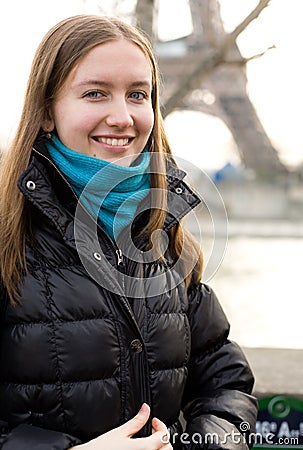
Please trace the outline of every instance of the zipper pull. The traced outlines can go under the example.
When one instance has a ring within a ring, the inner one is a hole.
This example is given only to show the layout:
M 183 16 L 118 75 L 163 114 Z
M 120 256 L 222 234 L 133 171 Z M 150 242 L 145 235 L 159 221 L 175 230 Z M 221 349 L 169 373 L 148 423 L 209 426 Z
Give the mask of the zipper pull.
M 119 266 L 123 265 L 123 255 L 121 249 L 117 249 L 116 251 L 117 257 L 117 263 Z

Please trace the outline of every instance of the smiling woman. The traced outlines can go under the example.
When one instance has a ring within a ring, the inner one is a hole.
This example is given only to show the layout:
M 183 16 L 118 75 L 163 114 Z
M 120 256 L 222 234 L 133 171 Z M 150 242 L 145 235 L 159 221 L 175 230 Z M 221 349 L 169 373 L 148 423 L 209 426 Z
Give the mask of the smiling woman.
M 150 42 L 138 29 L 118 19 L 91 15 L 77 15 L 65 19 L 50 29 L 37 49 L 30 74 L 20 122 L 14 139 L 2 162 L 0 181 L 0 399 L 0 449 L 30 450 L 34 448 L 128 450 L 150 449 L 172 450 L 170 431 L 174 450 L 183 450 L 180 414 L 182 410 L 186 421 L 186 434 L 192 441 L 191 450 L 198 448 L 192 437 L 199 433 L 205 437 L 220 432 L 220 450 L 247 449 L 245 434 L 238 443 L 225 438 L 237 433 L 239 423 L 248 421 L 250 429 L 254 428 L 258 404 L 251 394 L 254 378 L 246 358 L 239 347 L 228 339 L 229 323 L 213 290 L 201 281 L 203 257 L 199 244 L 183 227 L 182 219 L 200 203 L 200 198 L 184 181 L 185 174 L 175 162 L 164 128 L 159 99 L 159 72 Z

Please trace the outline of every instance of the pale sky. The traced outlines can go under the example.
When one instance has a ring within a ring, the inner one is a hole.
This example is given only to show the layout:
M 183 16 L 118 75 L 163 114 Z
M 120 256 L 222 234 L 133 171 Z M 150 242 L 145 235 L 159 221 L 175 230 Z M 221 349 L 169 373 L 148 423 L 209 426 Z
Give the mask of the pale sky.
M 301 24 L 303 8 L 303 0 L 272 0 L 271 4 L 253 24 L 239 38 L 238 43 L 243 54 L 247 56 L 264 51 L 268 47 L 275 44 L 277 48 L 268 52 L 265 56 L 248 64 L 249 93 L 266 130 L 274 144 L 280 150 L 281 158 L 291 165 L 303 162 L 302 120 L 301 106 L 303 102 L 303 92 L 302 88 L 303 70 L 300 58 L 303 38 L 303 30 Z M 97 13 L 97 0 L 53 0 L 49 5 L 40 0 L 2 0 L 0 4 L 0 52 L 2 61 L 0 75 L 1 96 L 0 109 L 1 126 L 0 131 L 0 142 L 4 146 L 13 134 L 20 113 L 26 81 L 34 51 L 47 30 L 58 21 L 70 15 L 86 12 Z M 229 131 L 219 120 L 197 113 L 175 113 L 166 119 L 166 128 L 176 154 L 184 158 L 189 158 L 192 162 L 205 169 L 222 166 L 227 161 L 237 162 L 237 158 Z M 186 0 L 163 0 L 161 12 L 160 30 L 163 36 L 166 31 L 173 37 L 186 32 L 190 25 L 186 20 Z M 257 0 L 221 0 L 223 16 L 229 29 L 236 25 L 256 4 Z M 193 130 L 203 130 L 197 143 L 197 137 Z M 196 151 L 204 147 L 206 152 Z

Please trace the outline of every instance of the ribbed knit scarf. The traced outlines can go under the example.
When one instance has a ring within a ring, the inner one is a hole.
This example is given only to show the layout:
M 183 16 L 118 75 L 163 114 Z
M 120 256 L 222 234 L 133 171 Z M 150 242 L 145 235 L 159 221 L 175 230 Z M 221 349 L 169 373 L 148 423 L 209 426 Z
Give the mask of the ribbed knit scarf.
M 119 233 L 133 221 L 139 203 L 148 195 L 150 188 L 150 178 L 148 169 L 150 160 L 150 155 L 147 151 L 143 151 L 136 159 L 130 167 L 124 167 L 77 152 L 68 148 L 54 135 L 51 140 L 47 142 L 47 148 L 52 159 L 58 168 L 65 176 L 78 197 L 81 197 L 81 202 L 95 219 L 96 218 L 112 239 L 116 239 Z

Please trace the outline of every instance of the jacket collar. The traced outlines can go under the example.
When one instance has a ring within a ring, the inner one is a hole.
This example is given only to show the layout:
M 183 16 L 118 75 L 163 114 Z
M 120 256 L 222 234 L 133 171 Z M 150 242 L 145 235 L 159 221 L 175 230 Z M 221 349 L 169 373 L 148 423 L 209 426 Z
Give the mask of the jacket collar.
M 73 213 L 77 205 L 77 198 L 67 181 L 53 163 L 43 142 L 39 141 L 35 146 L 29 166 L 19 178 L 18 187 L 25 197 L 46 215 L 53 223 L 63 236 L 68 228 L 69 230 L 73 223 Z M 168 210 L 164 226 L 165 232 L 176 224 L 195 207 L 202 201 L 199 196 L 184 180 L 186 173 L 176 166 L 172 158 L 167 164 L 168 197 L 167 208 Z

